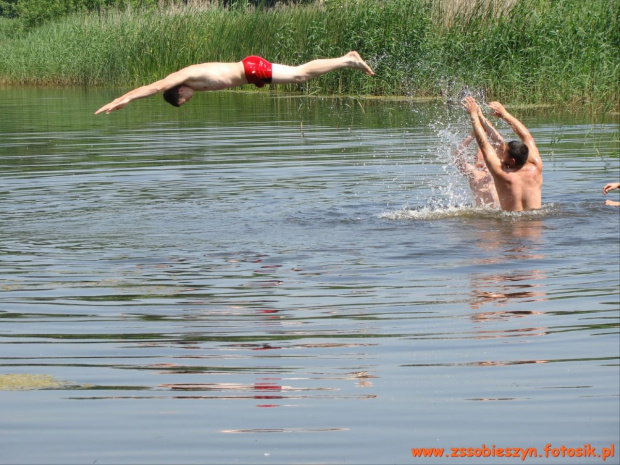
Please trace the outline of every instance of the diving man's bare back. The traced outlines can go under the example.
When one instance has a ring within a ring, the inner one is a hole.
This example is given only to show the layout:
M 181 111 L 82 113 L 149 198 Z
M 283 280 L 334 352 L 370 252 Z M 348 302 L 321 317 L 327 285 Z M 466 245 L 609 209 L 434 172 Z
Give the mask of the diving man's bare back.
M 188 87 L 195 91 L 216 91 L 247 84 L 244 74 L 243 66 L 241 62 L 233 63 L 205 63 L 192 65 L 178 72 L 182 74 L 185 78 L 182 83 Z

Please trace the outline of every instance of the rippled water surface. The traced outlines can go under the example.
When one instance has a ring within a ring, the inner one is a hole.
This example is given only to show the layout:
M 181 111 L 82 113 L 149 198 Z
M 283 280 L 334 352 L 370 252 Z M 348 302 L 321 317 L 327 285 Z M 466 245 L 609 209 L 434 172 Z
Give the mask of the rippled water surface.
M 469 132 L 465 116 L 458 105 L 233 93 L 202 94 L 180 110 L 156 98 L 138 101 L 116 114 L 94 116 L 92 112 L 122 91 L 0 89 L 0 440 L 0 463 L 403 463 L 497 463 L 498 458 L 413 458 L 411 448 L 536 447 L 540 457 L 502 459 L 502 463 L 560 463 L 544 457 L 544 446 L 615 448 L 605 463 L 619 463 L 619 245 L 620 209 L 603 205 L 602 185 L 619 179 L 618 117 L 567 116 L 542 110 L 513 110 L 532 131 L 544 159 L 543 210 L 525 215 L 473 208 L 465 182 L 449 163 L 451 149 Z M 603 463 L 597 456 L 565 459 L 563 463 Z

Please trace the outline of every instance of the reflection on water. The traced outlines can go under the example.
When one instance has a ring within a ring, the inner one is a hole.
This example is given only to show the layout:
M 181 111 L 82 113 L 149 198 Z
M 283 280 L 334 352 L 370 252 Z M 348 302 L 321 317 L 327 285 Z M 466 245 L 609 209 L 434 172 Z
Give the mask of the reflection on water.
M 507 306 L 512 299 L 518 299 L 522 302 L 541 302 L 547 300 L 544 285 L 545 276 L 544 272 L 538 269 L 521 269 L 515 272 L 492 274 L 474 274 L 471 278 L 472 295 L 470 305 L 473 310 L 478 310 L 485 304 L 494 304 L 494 306 Z M 529 219 L 505 224 L 492 231 L 485 231 L 481 234 L 478 243 L 482 250 L 486 252 L 493 252 L 500 249 L 500 254 L 496 254 L 494 259 L 495 263 L 500 263 L 504 260 L 545 260 L 544 252 L 543 223 L 541 219 Z M 513 312 L 483 312 L 475 314 L 473 318 L 480 320 L 491 318 L 495 315 L 501 316 L 535 314 L 531 311 L 520 310 Z M 492 264 L 487 259 L 483 264 Z
M 603 206 L 600 186 L 618 176 L 617 123 L 594 124 L 559 115 L 524 115 L 545 158 L 544 208 L 537 212 L 511 213 L 473 207 L 462 178 L 444 160 L 446 124 L 457 140 L 469 129 L 461 109 L 449 105 L 382 102 L 226 93 L 202 95 L 180 112 L 152 99 L 107 117 L 86 117 L 118 91 L 17 90 L 0 90 L 0 101 L 13 111 L 2 113 L 0 213 L 0 365 L 3 463 L 411 463 L 411 447 L 476 447 L 483 443 L 542 448 L 546 444 L 618 446 L 618 302 L 619 211 Z M 48 380 L 30 389 L 10 387 L 8 380 Z

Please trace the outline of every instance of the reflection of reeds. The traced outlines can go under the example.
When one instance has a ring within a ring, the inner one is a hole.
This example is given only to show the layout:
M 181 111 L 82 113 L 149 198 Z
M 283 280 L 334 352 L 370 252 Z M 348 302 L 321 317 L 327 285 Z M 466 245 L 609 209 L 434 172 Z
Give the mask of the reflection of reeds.
M 237 61 L 249 54 L 259 54 L 276 63 L 299 64 L 314 58 L 338 56 L 356 48 L 378 74 L 373 79 L 351 69 L 334 72 L 300 86 L 279 86 L 284 91 L 303 91 L 307 93 L 430 96 L 453 96 L 463 89 L 476 89 L 491 98 L 515 102 L 597 102 L 610 110 L 617 109 L 620 77 L 620 39 L 618 35 L 618 7 L 608 0 L 566 0 L 559 2 L 544 0 L 337 0 L 265 9 L 251 7 L 227 9 L 216 3 L 193 2 L 149 11 L 127 10 L 75 15 L 12 38 L 5 37 L 0 48 L 0 81 L 15 83 L 60 84 L 113 84 L 127 86 L 147 83 L 189 64 L 210 61 Z
M 0 391 L 5 390 L 25 390 L 48 389 L 57 389 L 66 388 L 70 383 L 56 379 L 50 375 L 42 374 L 35 374 L 20 373 L 16 374 L 6 374 L 0 375 Z

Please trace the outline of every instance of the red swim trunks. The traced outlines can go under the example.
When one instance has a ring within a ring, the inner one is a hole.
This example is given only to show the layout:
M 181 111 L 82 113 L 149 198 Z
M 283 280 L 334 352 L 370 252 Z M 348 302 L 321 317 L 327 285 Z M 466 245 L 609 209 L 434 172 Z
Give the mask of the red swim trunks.
M 242 60 L 244 66 L 245 76 L 248 82 L 248 83 L 256 85 L 258 87 L 262 87 L 266 84 L 270 84 L 272 81 L 272 64 L 261 57 L 255 56 L 248 56 Z

